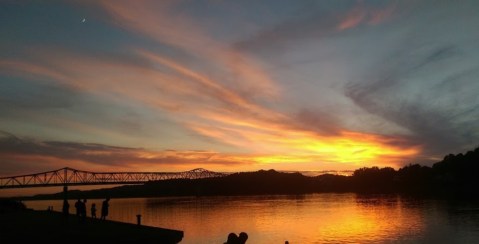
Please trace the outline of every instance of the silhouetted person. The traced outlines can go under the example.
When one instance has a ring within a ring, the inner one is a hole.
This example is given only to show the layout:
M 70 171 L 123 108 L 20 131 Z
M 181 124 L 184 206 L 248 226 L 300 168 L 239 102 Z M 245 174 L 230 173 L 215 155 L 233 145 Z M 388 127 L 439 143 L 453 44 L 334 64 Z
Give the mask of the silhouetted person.
M 242 231 L 239 235 L 238 240 L 240 244 L 245 244 L 248 238 L 248 237 L 247 233 L 243 232 Z
M 78 206 L 77 210 L 79 218 L 79 222 L 84 222 L 86 219 L 86 199 L 85 199 L 82 201 L 80 200 L 75 204 L 76 206 L 78 202 Z
M 81 211 L 80 213 L 82 221 L 83 223 L 86 219 L 87 213 L 86 202 L 87 204 L 87 199 L 84 199 L 80 206 L 81 206 Z
M 62 211 L 64 224 L 68 224 L 69 214 L 70 204 L 68 202 L 66 198 L 65 198 L 63 202 Z
M 285 244 L 289 244 L 289 241 L 285 241 Z
M 69 215 L 69 208 L 70 206 L 67 200 L 65 198 L 63 202 L 62 212 L 65 217 L 68 217 Z
M 101 219 L 104 220 L 105 220 L 108 215 L 109 207 L 109 202 L 110 198 L 105 198 L 107 199 L 102 202 L 101 213 Z
M 91 207 L 91 217 L 93 218 L 97 218 L 96 213 L 97 212 L 96 205 L 94 202 Z
M 238 244 L 240 243 L 239 240 L 238 236 L 234 233 L 230 233 L 227 238 L 227 242 L 223 243 L 226 244 Z
M 76 212 L 76 216 L 81 216 L 81 205 L 82 203 L 80 199 L 78 199 L 75 203 L 74 208 L 75 206 Z

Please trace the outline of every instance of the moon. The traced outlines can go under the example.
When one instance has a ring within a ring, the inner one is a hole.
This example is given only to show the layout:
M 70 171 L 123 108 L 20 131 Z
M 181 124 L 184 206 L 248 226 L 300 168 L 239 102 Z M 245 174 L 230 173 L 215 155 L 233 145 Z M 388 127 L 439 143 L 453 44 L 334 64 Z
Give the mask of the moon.
M 84 17 L 81 22 L 83 23 L 87 21 L 86 20 Z

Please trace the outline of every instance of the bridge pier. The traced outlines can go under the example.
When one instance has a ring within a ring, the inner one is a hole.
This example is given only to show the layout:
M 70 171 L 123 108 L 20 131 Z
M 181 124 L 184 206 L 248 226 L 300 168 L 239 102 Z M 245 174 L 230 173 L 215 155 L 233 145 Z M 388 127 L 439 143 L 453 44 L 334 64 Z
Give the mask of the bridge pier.
M 67 194 L 68 190 L 68 186 L 66 185 L 64 185 L 63 190 L 63 199 L 66 201 L 68 198 Z

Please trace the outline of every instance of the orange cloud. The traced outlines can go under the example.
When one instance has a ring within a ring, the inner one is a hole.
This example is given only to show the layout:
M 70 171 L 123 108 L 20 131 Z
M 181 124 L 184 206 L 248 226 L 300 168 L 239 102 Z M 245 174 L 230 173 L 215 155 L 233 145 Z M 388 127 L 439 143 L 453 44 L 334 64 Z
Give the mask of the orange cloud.
M 349 13 L 348 13 L 344 19 L 340 22 L 337 28 L 340 30 L 343 30 L 352 28 L 357 26 L 361 23 L 362 23 L 365 18 L 366 18 L 366 14 L 363 10 L 359 9 L 354 9 Z
M 251 96 L 265 96 L 274 97 L 278 95 L 279 89 L 269 75 L 261 69 L 259 61 L 253 59 L 245 54 L 241 53 L 234 49 L 227 46 L 223 43 L 215 40 L 194 20 L 185 15 L 175 13 L 174 8 L 174 2 L 166 1 L 101 1 L 101 6 L 108 12 L 118 25 L 137 33 L 143 34 L 152 38 L 161 44 L 166 44 L 183 50 L 194 57 L 207 62 L 226 76 L 224 83 L 233 82 L 236 88 L 241 90 Z
M 188 170 L 192 168 L 203 167 L 218 171 L 231 171 L 232 167 L 237 171 L 245 171 L 263 168 L 274 168 L 286 170 L 295 170 L 294 165 L 300 163 L 321 161 L 326 162 L 330 161 L 334 163 L 341 162 L 341 158 L 333 158 L 339 154 L 335 151 L 337 147 L 346 158 L 350 154 L 341 146 L 346 147 L 348 142 L 343 145 L 332 145 L 328 148 L 304 148 L 299 145 L 299 150 L 285 153 L 223 153 L 211 151 L 188 151 L 170 150 L 156 151 L 139 148 L 121 147 L 92 143 L 84 143 L 53 141 L 42 141 L 17 137 L 10 134 L 4 134 L 0 139 L 0 155 L 3 163 L 0 167 L 0 171 L 7 175 L 40 171 L 47 169 L 55 169 L 63 167 L 101 171 L 107 171 L 114 167 L 118 170 L 128 171 L 158 171 L 166 167 L 175 171 Z M 372 153 L 362 154 L 358 157 L 368 157 L 375 152 L 374 144 L 368 141 L 363 144 L 364 150 L 372 150 Z M 348 167 L 340 166 L 335 169 L 348 169 Z M 394 151 L 384 153 L 392 155 L 398 152 Z M 381 150 L 389 150 L 382 147 Z M 359 152 L 351 152 L 354 154 Z
M 265 152 L 271 153 L 273 155 L 264 155 L 252 160 L 259 163 L 315 162 L 333 162 L 351 164 L 351 168 L 376 165 L 381 164 L 398 165 L 407 158 L 411 158 L 420 152 L 420 147 L 405 147 L 393 146 L 391 143 L 401 141 L 401 139 L 363 133 L 347 131 L 342 131 L 338 135 L 330 136 L 323 136 L 311 131 L 303 131 L 284 128 L 281 130 L 252 130 L 213 125 L 190 125 L 196 132 L 206 136 L 215 138 L 220 141 L 258 153 Z M 275 124 L 270 126 L 274 128 Z
M 381 23 L 385 21 L 391 17 L 395 9 L 395 5 L 390 5 L 382 9 L 376 8 L 369 8 L 362 5 L 364 4 L 360 4 L 354 8 L 347 13 L 340 20 L 338 26 L 337 24 L 337 29 L 341 31 L 349 29 L 354 28 L 362 24 L 375 25 Z

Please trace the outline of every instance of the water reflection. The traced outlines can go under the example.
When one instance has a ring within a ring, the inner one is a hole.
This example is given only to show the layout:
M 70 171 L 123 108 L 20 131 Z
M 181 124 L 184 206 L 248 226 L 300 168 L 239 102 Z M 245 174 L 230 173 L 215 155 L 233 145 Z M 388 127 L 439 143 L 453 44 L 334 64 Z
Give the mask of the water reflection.
M 409 198 L 393 195 L 320 194 L 312 195 L 211 197 L 140 198 L 136 199 L 111 199 L 110 215 L 112 219 L 125 222 L 135 223 L 137 214 L 143 214 L 143 224 L 181 230 L 186 233 L 182 243 L 223 243 L 230 232 L 247 232 L 249 236 L 249 243 L 284 243 L 285 239 L 292 243 L 408 243 L 441 242 L 446 241 L 450 243 L 479 242 L 479 204 L 473 203 L 468 205 L 452 204 L 446 201 Z M 49 205 L 53 205 L 56 210 L 60 210 L 61 201 L 28 201 L 27 206 L 45 210 Z M 99 204 L 102 200 L 89 200 L 90 204 L 95 202 Z

